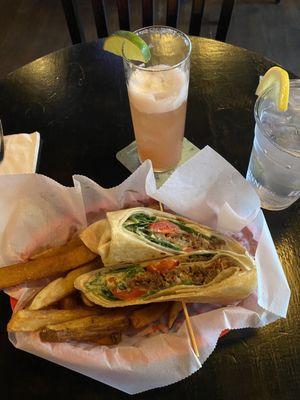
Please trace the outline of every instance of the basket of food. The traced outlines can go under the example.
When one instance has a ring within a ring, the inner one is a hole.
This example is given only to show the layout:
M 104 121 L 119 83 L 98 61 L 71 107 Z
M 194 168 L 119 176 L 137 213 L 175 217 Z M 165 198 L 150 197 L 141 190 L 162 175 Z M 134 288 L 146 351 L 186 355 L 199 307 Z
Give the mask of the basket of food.
M 157 189 L 150 162 L 146 162 L 121 185 L 111 189 L 105 189 L 84 176 L 74 176 L 74 187 L 67 188 L 44 176 L 36 174 L 11 176 L 9 187 L 6 176 L 0 177 L 0 184 L 5 190 L 1 200 L 4 211 L 2 217 L 0 287 L 15 299 L 13 313 L 7 327 L 10 340 L 18 348 L 57 363 L 129 393 L 135 393 L 173 383 L 186 377 L 198 370 L 213 351 L 223 330 L 250 327 L 260 327 L 286 315 L 290 291 L 255 193 L 242 176 L 219 155 L 207 147 L 177 169 L 161 188 Z

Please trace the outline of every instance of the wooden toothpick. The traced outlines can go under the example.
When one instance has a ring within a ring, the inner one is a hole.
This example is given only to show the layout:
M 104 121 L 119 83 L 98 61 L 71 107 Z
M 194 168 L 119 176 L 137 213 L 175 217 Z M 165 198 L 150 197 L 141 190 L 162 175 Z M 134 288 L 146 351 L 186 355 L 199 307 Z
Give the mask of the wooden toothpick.
M 196 341 L 190 318 L 186 305 L 186 304 L 183 300 L 182 302 L 182 306 L 184 313 L 186 321 L 187 328 L 191 344 L 194 352 L 197 357 L 199 358 L 200 356 Z M 163 213 L 164 209 L 163 205 L 160 201 L 159 203 L 160 211 L 162 211 Z
M 187 328 L 188 330 L 189 336 L 195 355 L 199 358 L 200 356 L 196 341 L 193 329 L 191 323 L 191 322 L 186 305 L 187 304 L 183 301 L 182 300 L 182 305 L 186 321 Z

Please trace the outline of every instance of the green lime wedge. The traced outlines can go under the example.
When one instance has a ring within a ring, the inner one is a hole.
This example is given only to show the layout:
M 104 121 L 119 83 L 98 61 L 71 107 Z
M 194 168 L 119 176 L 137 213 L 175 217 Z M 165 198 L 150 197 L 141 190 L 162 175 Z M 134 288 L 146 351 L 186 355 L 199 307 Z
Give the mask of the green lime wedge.
M 141 37 L 131 32 L 121 30 L 123 31 L 118 31 L 106 38 L 104 42 L 103 49 L 114 54 L 119 56 L 123 56 L 122 50 L 124 44 L 124 54 L 127 59 L 132 60 L 140 61 L 146 63 L 150 60 L 151 56 L 149 47 Z

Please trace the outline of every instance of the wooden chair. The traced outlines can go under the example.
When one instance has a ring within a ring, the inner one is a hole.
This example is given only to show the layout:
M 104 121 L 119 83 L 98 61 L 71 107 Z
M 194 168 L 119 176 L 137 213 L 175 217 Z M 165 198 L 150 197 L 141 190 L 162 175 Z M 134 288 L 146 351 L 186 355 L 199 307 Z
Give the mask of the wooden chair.
M 61 0 L 66 19 L 73 44 L 80 43 L 85 41 L 84 32 L 81 23 L 76 0 Z M 230 22 L 235 0 L 222 0 L 222 5 L 216 35 L 216 40 L 225 41 Z M 107 26 L 104 6 L 102 0 L 91 0 L 98 38 L 108 36 Z M 203 14 L 205 4 L 205 0 L 192 0 L 192 8 L 189 29 L 189 34 L 198 36 L 200 33 Z M 116 0 L 118 11 L 119 25 L 122 30 L 130 30 L 129 9 L 128 0 Z M 167 8 L 166 25 L 176 27 L 179 7 L 179 0 L 167 0 Z M 142 26 L 148 26 L 153 25 L 153 0 L 142 0 Z

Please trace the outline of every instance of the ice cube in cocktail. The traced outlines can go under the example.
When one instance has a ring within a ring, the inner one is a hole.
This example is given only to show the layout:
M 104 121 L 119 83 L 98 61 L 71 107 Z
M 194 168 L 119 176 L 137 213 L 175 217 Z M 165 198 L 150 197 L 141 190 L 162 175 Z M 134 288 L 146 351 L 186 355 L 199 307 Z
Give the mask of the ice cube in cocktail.
M 284 209 L 290 205 L 300 197 L 300 80 L 295 80 L 290 82 L 290 93 L 288 109 L 283 112 L 278 111 L 274 101 L 267 96 L 263 96 L 258 99 L 255 106 L 255 136 L 250 160 L 247 174 L 247 178 L 256 189 L 260 197 L 262 207 L 267 209 L 276 210 Z

